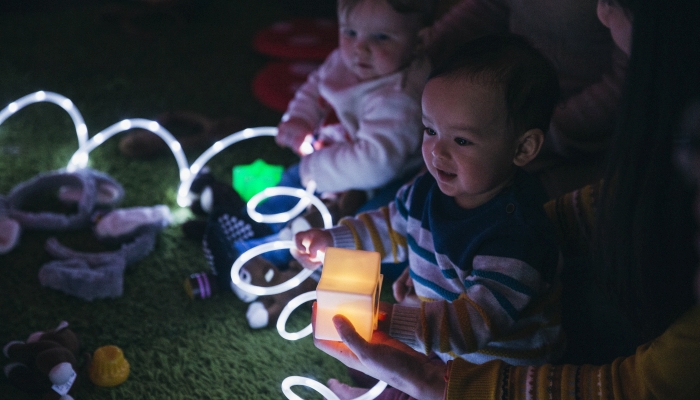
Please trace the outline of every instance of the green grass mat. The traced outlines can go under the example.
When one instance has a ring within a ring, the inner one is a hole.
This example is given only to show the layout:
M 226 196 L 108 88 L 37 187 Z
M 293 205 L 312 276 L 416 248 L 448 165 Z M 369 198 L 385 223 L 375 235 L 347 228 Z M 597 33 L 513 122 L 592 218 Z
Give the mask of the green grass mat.
M 24 231 L 19 246 L 0 258 L 0 346 L 11 340 L 24 340 L 33 331 L 50 329 L 66 319 L 80 338 L 85 352 L 110 343 L 121 347 L 132 368 L 129 379 L 120 386 L 104 389 L 86 382 L 76 394 L 76 399 L 283 399 L 280 384 L 287 375 L 302 375 L 325 381 L 332 376 L 347 381 L 345 366 L 314 348 L 310 337 L 292 343 L 281 338 L 274 329 L 255 331 L 248 328 L 245 318 L 246 305 L 229 292 L 205 301 L 191 301 L 185 294 L 182 283 L 189 274 L 207 269 L 200 244 L 186 239 L 177 223 L 160 234 L 155 251 L 126 271 L 123 297 L 87 302 L 40 286 L 36 272 L 50 258 L 43 248 L 45 240 L 53 235 L 72 247 L 100 248 L 88 232 L 56 233 Z M 143 33 L 135 35 L 101 13 L 110 2 L 76 2 L 79 6 L 0 13 L 1 56 L 0 61 L 0 107 L 36 90 L 54 91 L 71 99 L 84 117 L 91 135 L 125 118 L 154 118 L 163 111 L 192 110 L 213 117 L 238 115 L 256 126 L 275 126 L 281 116 L 257 103 L 250 94 L 250 80 L 268 59 L 249 48 L 253 32 L 286 16 L 283 2 L 273 0 L 197 1 L 197 7 L 179 19 L 163 14 L 136 21 Z M 42 103 L 25 107 L 0 126 L 0 194 L 41 172 L 65 167 L 78 144 L 70 116 L 54 104 Z M 109 174 L 125 187 L 124 207 L 166 204 L 175 212 L 178 224 L 191 216 L 174 202 L 178 181 L 177 165 L 171 155 L 144 162 L 128 159 L 118 151 L 119 134 L 91 153 L 90 166 Z M 218 179 L 230 182 L 231 166 L 262 158 L 269 163 L 288 165 L 296 160 L 293 154 L 279 149 L 271 138 L 252 139 L 229 148 L 208 162 Z M 16 389 L 0 374 L 0 399 L 35 399 Z M 309 322 L 309 310 L 301 309 L 292 316 L 288 330 L 299 330 Z M 306 389 L 295 390 L 305 398 L 320 398 Z M 191 163 L 197 154 L 187 154 Z M 132 6 L 139 2 L 120 2 Z

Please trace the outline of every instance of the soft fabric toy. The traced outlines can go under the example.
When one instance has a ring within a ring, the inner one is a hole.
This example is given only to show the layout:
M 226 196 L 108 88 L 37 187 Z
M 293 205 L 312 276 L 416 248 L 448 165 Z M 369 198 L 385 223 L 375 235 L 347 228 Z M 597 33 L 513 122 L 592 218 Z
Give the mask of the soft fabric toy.
M 0 196 L 0 255 L 9 252 L 17 245 L 21 230 L 65 231 L 92 228 L 97 240 L 119 246 L 118 250 L 110 252 L 92 253 L 77 252 L 64 246 L 54 237 L 49 238 L 45 245 L 47 251 L 54 259 L 39 269 L 39 280 L 41 284 L 87 300 L 121 296 L 123 289 L 123 272 L 126 267 L 148 255 L 155 246 L 157 235 L 171 220 L 170 209 L 163 205 L 148 207 L 116 208 L 124 195 L 124 188 L 110 176 L 95 170 L 86 168 L 71 172 L 60 170 L 41 173 L 30 179 L 15 186 L 6 197 Z M 54 206 L 51 211 L 45 210 L 47 204 Z
M 10 361 L 4 368 L 4 372 L 11 384 L 28 393 L 42 394 L 44 400 L 73 400 L 72 394 L 85 375 L 79 368 L 80 348 L 79 340 L 73 331 L 68 328 L 68 323 L 63 321 L 55 329 L 44 332 L 36 332 L 30 335 L 26 341 L 13 341 L 4 346 L 3 352 Z
M 275 325 L 280 314 L 289 301 L 299 295 L 316 289 L 321 273 L 317 273 L 306 279 L 296 288 L 275 295 L 259 296 L 247 293 L 234 285 L 233 290 L 240 299 L 249 304 L 246 314 L 246 318 L 251 328 L 257 329 Z M 280 271 L 274 264 L 259 256 L 250 260 L 241 269 L 239 273 L 242 281 L 252 285 L 266 287 L 278 285 L 297 275 L 302 269 L 301 265 L 294 260 L 290 262 L 288 268 Z
M 241 210 L 245 207 L 245 203 L 238 193 L 235 191 L 231 185 L 220 181 L 215 178 L 208 167 L 203 167 L 191 184 L 190 195 L 192 198 L 190 209 L 195 217 L 183 223 L 182 227 L 184 235 L 189 238 L 198 241 L 202 240 L 206 230 L 207 218 L 214 208 L 222 208 L 232 210 Z
M 0 197 L 0 255 L 8 253 L 18 244 L 21 231 L 21 227 L 19 223 L 13 219 L 8 217 L 2 206 L 3 199 Z
M 107 210 L 116 206 L 123 199 L 124 191 L 121 185 L 106 174 L 87 168 L 71 173 L 61 170 L 41 173 L 15 186 L 6 197 L 0 195 L 0 254 L 8 253 L 18 244 L 22 230 L 30 229 L 43 230 L 71 230 L 83 228 L 91 222 L 91 214 L 97 210 Z M 36 210 L 37 204 L 45 201 L 57 202 L 66 212 Z
M 56 237 L 48 238 L 44 248 L 56 259 L 43 265 L 38 274 L 41 285 L 62 291 L 67 294 L 76 296 L 89 301 L 99 298 L 110 298 L 122 296 L 124 271 L 130 265 L 144 258 L 154 249 L 159 232 L 170 223 L 172 218 L 169 208 L 163 205 L 148 207 L 137 207 L 113 210 L 97 217 L 92 230 L 99 241 L 121 245 L 118 250 L 93 253 L 75 251 L 62 245 Z

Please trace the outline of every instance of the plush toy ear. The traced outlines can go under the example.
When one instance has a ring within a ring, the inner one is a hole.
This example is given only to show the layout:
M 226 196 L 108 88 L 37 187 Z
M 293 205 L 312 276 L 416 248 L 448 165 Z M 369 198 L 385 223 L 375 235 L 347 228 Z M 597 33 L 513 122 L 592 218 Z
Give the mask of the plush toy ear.
M 8 343 L 5 347 L 4 350 L 5 355 L 12 361 L 26 365 L 33 365 L 37 356 L 42 352 L 55 348 L 59 348 L 62 346 L 58 343 L 53 341 L 45 340 L 46 341 L 41 341 L 29 343 L 25 343 L 16 341 Z
M 68 328 L 68 324 L 66 321 L 62 321 L 57 328 L 51 331 L 44 332 L 40 337 L 41 341 L 47 340 L 55 342 L 68 349 L 72 354 L 77 356 L 79 354 L 80 346 L 78 338 L 72 330 Z
M 20 236 L 21 232 L 21 228 L 19 223 L 13 219 L 6 217 L 0 216 L 0 254 L 5 254 L 11 251 L 15 247 L 19 241 Z

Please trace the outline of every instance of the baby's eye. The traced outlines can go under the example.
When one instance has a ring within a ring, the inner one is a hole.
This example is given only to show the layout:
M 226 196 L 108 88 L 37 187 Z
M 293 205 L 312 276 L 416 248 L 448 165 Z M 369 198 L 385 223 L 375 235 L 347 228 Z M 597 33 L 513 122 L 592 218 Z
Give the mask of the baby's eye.
M 466 139 L 457 137 L 459 138 L 457 138 L 454 139 L 456 143 L 460 146 L 466 146 L 474 143 Z
M 357 36 L 357 32 L 355 30 L 351 29 L 343 29 L 342 32 L 343 35 L 349 37 L 353 37 L 353 38 Z
M 381 33 L 375 33 L 377 34 L 373 34 L 372 37 L 375 41 L 384 41 L 389 39 L 389 37 L 387 34 Z
M 427 136 L 432 136 L 436 135 L 436 133 L 433 129 L 426 127 L 424 127 L 423 130 L 424 134 L 429 135 Z

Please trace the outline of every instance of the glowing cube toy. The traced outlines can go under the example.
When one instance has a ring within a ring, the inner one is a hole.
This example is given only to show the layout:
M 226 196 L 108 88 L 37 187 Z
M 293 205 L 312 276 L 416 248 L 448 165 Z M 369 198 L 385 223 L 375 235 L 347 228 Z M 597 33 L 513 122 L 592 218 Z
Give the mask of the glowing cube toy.
M 348 318 L 358 332 L 365 340 L 369 340 L 373 331 L 377 327 L 379 300 L 379 296 L 383 277 L 380 273 L 380 254 L 376 252 L 344 249 L 330 247 L 326 249 L 322 274 L 316 290 L 317 300 L 315 334 L 316 339 L 339 341 L 341 340 L 332 321 L 333 316 L 340 314 Z

